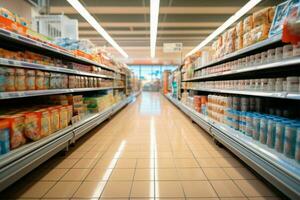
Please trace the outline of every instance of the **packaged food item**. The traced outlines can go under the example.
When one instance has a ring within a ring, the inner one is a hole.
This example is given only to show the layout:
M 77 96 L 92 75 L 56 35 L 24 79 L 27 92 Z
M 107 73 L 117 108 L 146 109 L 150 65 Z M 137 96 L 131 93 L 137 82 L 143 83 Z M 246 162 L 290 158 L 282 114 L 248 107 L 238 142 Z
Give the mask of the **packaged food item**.
M 10 151 L 10 139 L 9 122 L 8 120 L 4 120 L 0 119 L 0 155 L 7 153 Z
M 298 91 L 299 89 L 299 78 L 296 76 L 290 76 L 292 77 L 287 77 L 287 92 L 292 92 L 296 93 L 300 91 Z
M 300 42 L 296 43 L 298 44 L 293 45 L 293 56 L 300 56 Z
M 49 135 L 50 133 L 51 135 L 51 122 L 49 110 L 45 109 L 41 109 L 41 110 L 36 111 L 36 113 L 38 116 L 40 120 L 40 133 L 41 137 L 44 137 Z
M 4 92 L 6 90 L 5 86 L 6 88 L 6 75 L 7 71 L 6 68 L 1 66 L 0 69 L 0 92 Z
M 35 70 L 27 70 L 26 73 L 26 90 L 35 90 L 35 81 L 36 83 L 35 74 Z
M 239 50 L 243 48 L 243 36 L 238 36 L 235 41 L 235 50 Z
M 60 121 L 60 129 L 62 129 L 68 126 L 68 111 L 66 106 L 62 106 L 58 108 L 60 112 L 59 111 L 60 115 L 59 117 Z
M 295 157 L 296 144 L 297 134 L 297 124 L 290 123 L 285 126 L 284 142 L 284 146 L 283 151 L 284 155 L 290 158 L 294 159 Z
M 293 45 L 287 44 L 289 45 L 284 45 L 283 48 L 283 58 L 288 58 L 293 57 Z
M 286 1 L 276 6 L 275 14 L 273 20 L 269 34 L 269 37 L 271 37 L 278 34 L 282 33 L 283 25 L 284 22 L 288 13 L 288 12 L 290 5 L 291 2 L 290 1 Z
M 253 44 L 253 40 L 251 32 L 248 32 L 244 34 L 243 37 L 243 47 L 245 47 L 249 46 Z
M 26 88 L 25 80 L 26 80 L 25 74 L 25 70 L 20 68 L 17 68 L 15 71 L 15 89 L 18 91 L 24 91 Z
M 264 24 L 269 24 L 269 11 L 270 7 L 268 7 L 263 9 L 262 9 L 254 13 L 253 14 L 253 23 L 254 27 L 260 26 Z
M 13 21 L 17 20 L 15 19 L 15 15 L 11 12 L 8 10 L 4 8 L 0 8 L 0 15 L 12 21 Z
M 271 7 L 270 7 L 268 11 L 268 19 L 270 25 L 273 21 L 275 12 L 275 6 Z
M 244 19 L 243 24 L 243 30 L 244 34 L 252 30 L 253 28 L 253 15 L 250 15 Z
M 41 134 L 40 129 L 41 131 L 40 122 L 40 116 L 35 112 L 25 113 L 25 132 L 24 132 L 26 137 L 31 140 L 36 141 L 40 139 L 41 138 Z
M 281 60 L 283 57 L 283 47 L 277 47 L 275 50 L 275 60 Z
M 14 91 L 16 90 L 15 83 L 16 82 L 15 79 L 16 79 L 15 76 L 15 69 L 13 68 L 4 68 L 6 69 L 5 78 L 6 82 L 5 83 L 5 90 L 8 91 Z
M 251 29 L 251 34 L 252 42 L 255 43 L 259 42 L 260 41 L 264 40 L 268 38 L 268 35 L 270 27 L 268 24 L 262 24 L 262 25 L 255 27 L 252 31 Z
M 268 55 L 266 56 L 268 56 L 267 59 L 268 62 L 273 62 L 275 59 L 276 53 L 275 49 L 269 49 L 267 52 Z
M 40 70 L 36 71 L 36 75 L 35 84 L 37 90 L 41 90 L 45 89 L 45 75 L 43 71 L 38 71 Z
M 58 77 L 56 73 L 52 73 L 51 71 L 50 76 L 49 89 L 56 89 L 57 84 L 58 80 Z
M 297 130 L 296 145 L 295 149 L 296 147 L 295 154 L 295 159 L 299 164 L 300 162 L 300 127 L 298 127 Z
M 242 20 L 238 22 L 235 29 L 236 29 L 236 36 L 238 37 L 242 37 L 244 33 L 243 28 L 243 20 Z
M 67 82 L 69 83 L 68 88 L 76 88 L 76 80 L 75 76 L 69 75 L 71 76 L 68 76 L 69 81 Z
M 26 143 L 26 140 L 24 136 L 24 128 L 25 116 L 22 114 L 18 114 L 14 115 L 6 115 L 0 116 L 0 119 L 4 119 L 8 121 L 9 122 L 10 140 L 10 149 L 14 149 Z
M 50 73 L 48 72 L 44 72 L 44 89 L 49 89 L 50 87 Z
M 53 133 L 59 130 L 60 126 L 60 118 L 59 109 L 56 108 L 58 107 L 51 107 L 49 108 L 48 108 L 50 115 L 50 120 L 51 126 L 50 131 L 51 129 L 51 133 Z

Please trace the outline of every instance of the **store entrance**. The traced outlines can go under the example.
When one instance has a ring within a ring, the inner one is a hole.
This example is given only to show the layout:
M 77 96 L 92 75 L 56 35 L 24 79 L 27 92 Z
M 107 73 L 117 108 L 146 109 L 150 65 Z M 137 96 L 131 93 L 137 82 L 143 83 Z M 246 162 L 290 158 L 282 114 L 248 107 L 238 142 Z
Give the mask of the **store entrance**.
M 168 70 L 173 70 L 177 67 L 176 66 L 168 65 L 132 65 L 128 67 L 133 71 L 135 76 L 139 79 L 141 80 L 142 88 L 143 91 L 152 92 L 159 92 L 161 88 L 162 82 L 161 83 L 163 71 Z

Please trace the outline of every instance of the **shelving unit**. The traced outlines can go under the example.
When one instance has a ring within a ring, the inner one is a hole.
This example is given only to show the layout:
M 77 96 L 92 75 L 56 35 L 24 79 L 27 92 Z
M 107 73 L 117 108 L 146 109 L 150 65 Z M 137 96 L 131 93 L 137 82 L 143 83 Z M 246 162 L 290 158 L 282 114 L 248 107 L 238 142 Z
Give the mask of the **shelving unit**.
M 72 124 L 65 128 L 37 141 L 28 143 L 20 147 L 0 156 L 0 191 L 1 191 L 16 181 L 60 151 L 64 150 L 68 150 L 70 144 L 76 143 L 78 139 L 103 122 L 111 117 L 116 113 L 123 108 L 135 98 L 137 94 L 132 94 L 130 91 L 122 100 L 99 113 L 86 115 L 84 119 Z M 58 58 L 62 60 L 75 62 L 77 63 L 95 66 L 112 71 L 114 76 L 97 74 L 76 70 L 59 67 L 51 66 L 4 58 L 0 58 L 0 66 L 39 70 L 71 75 L 77 75 L 112 80 L 113 87 L 87 88 L 77 88 L 55 89 L 5 92 L 0 92 L 0 100 L 29 98 L 39 96 L 73 93 L 81 93 L 102 91 L 106 91 L 110 90 L 118 92 L 123 91 L 125 95 L 125 87 L 127 80 L 127 73 L 117 71 L 113 68 L 109 67 L 81 57 L 75 56 L 66 50 L 54 47 L 49 44 L 31 39 L 0 28 L 0 38 L 5 48 L 4 42 L 17 48 L 24 49 L 52 57 Z M 117 80 L 115 77 L 116 73 L 121 74 L 124 86 L 119 86 L 115 85 Z
M 166 97 L 195 122 L 235 154 L 242 160 L 271 183 L 278 188 L 292 199 L 297 199 L 300 194 L 300 188 L 298 187 L 300 184 L 300 167 L 295 160 L 290 159 L 278 153 L 274 150 L 270 151 L 266 146 L 255 141 L 251 138 L 241 134 L 237 131 L 227 126 L 214 121 L 190 108 L 168 94 Z
M 130 95 L 129 97 L 105 110 L 100 113 L 94 114 L 87 117 L 83 120 L 57 132 L 50 135 L 42 139 L 35 142 L 29 143 L 21 147 L 11 151 L 9 153 L 5 154 L 0 157 L 0 191 L 4 189 L 22 177 L 35 168 L 60 151 L 68 149 L 69 145 L 87 133 L 92 129 L 100 124 L 104 121 L 112 116 L 117 112 L 124 107 L 134 99 L 134 95 Z
M 184 80 L 182 81 L 184 82 L 208 80 L 216 79 L 217 80 L 221 79 L 227 76 L 234 75 L 238 75 L 243 74 L 249 72 L 256 72 L 262 70 L 266 70 L 277 69 L 281 68 L 282 69 L 286 67 L 288 67 L 295 66 L 300 64 L 300 58 L 298 57 L 293 57 L 295 58 L 286 59 L 275 62 L 264 64 L 256 65 L 230 71 L 228 71 L 220 73 L 206 75 L 199 77 L 195 77 L 190 79 Z
M 265 97 L 276 98 L 289 99 L 293 99 L 300 100 L 300 93 L 296 93 L 280 92 L 267 92 L 255 91 L 237 90 L 218 89 L 207 89 L 205 88 L 201 89 L 189 88 L 186 90 L 191 90 L 207 92 L 217 93 L 232 94 L 243 95 L 252 96 Z

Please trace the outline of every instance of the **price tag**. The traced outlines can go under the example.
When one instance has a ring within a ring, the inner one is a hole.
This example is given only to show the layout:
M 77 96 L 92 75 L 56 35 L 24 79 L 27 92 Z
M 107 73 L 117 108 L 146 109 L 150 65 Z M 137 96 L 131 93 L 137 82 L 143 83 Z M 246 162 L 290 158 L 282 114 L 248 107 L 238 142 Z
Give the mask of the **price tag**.
M 4 65 L 8 65 L 9 63 L 9 61 L 5 59 L 1 59 L 0 62 L 0 64 Z

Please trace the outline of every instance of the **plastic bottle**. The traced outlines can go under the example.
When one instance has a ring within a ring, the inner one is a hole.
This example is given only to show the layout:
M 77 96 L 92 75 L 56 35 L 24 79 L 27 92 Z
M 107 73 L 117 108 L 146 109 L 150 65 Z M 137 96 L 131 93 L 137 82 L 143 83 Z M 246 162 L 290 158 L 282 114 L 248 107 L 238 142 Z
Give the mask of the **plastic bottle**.
M 284 149 L 283 151 L 285 156 L 286 156 L 293 159 L 295 158 L 295 151 L 297 135 L 297 124 L 287 124 L 285 127 L 284 144 Z
M 257 114 L 253 116 L 253 122 L 252 120 L 253 126 L 252 138 L 255 140 L 259 140 L 260 128 L 260 116 Z
M 296 144 L 295 151 L 295 158 L 298 163 L 300 163 L 300 127 L 298 127 L 297 130 Z
M 266 116 L 263 116 L 260 120 L 260 127 L 259 140 L 262 144 L 266 144 L 267 140 L 267 130 L 268 126 L 267 128 L 268 118 L 267 120 Z
M 266 142 L 268 147 L 273 148 L 274 148 L 275 142 L 276 126 L 276 119 L 272 118 L 270 118 L 268 119 L 267 132 L 267 142 Z

